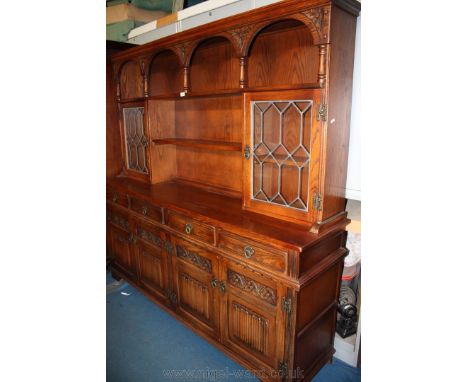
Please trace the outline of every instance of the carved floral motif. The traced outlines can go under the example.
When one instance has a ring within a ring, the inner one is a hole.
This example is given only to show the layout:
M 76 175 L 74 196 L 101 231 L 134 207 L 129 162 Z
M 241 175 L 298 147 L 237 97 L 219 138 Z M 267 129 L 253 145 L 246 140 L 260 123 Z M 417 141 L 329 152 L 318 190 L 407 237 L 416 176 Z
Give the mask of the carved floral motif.
M 195 253 L 189 251 L 183 247 L 177 244 L 176 248 L 176 252 L 178 257 L 182 258 L 187 260 L 199 268 L 209 273 L 213 272 L 212 271 L 212 266 L 211 261 Z
M 273 305 L 276 305 L 276 294 L 275 290 L 260 283 L 243 275 L 241 275 L 231 270 L 228 270 L 228 279 L 230 284 L 244 291 L 252 294 L 264 300 Z

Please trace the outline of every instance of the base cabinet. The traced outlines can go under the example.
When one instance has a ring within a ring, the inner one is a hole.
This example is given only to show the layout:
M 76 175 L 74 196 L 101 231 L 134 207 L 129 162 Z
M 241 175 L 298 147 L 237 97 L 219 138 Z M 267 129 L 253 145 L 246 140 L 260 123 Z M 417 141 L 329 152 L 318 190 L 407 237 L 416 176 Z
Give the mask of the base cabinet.
M 179 314 L 190 321 L 205 333 L 216 339 L 219 339 L 219 288 L 223 288 L 218 280 L 218 261 L 215 254 L 209 252 L 201 248 L 182 239 L 174 238 L 173 276 L 178 303 L 177 309 Z
M 124 272 L 125 272 L 130 276 L 134 278 L 136 275 L 136 262 L 131 247 L 133 238 L 131 233 L 111 224 L 109 228 L 110 232 L 110 239 L 114 263 Z

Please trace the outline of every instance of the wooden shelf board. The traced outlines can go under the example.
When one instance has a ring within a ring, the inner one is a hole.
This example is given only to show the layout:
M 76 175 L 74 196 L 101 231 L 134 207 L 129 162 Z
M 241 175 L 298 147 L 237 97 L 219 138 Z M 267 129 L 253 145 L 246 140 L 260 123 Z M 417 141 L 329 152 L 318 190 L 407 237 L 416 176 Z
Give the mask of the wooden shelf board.
M 239 142 L 232 142 L 216 141 L 193 139 L 167 138 L 165 139 L 154 139 L 153 142 L 158 145 L 166 145 L 170 144 L 175 145 L 200 148 L 211 150 L 228 151 L 242 151 L 242 144 Z

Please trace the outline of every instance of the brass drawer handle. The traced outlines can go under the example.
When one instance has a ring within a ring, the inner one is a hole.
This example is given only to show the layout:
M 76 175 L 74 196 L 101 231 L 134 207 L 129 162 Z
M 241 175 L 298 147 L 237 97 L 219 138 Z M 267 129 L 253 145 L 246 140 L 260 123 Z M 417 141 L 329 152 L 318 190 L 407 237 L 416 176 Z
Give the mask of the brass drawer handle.
M 131 243 L 136 243 L 137 239 L 136 238 L 133 234 L 130 234 L 128 241 Z
M 141 211 L 143 215 L 147 215 L 148 213 L 148 208 L 147 206 L 143 206 Z
M 193 229 L 192 225 L 187 223 L 186 225 L 185 223 L 185 231 L 187 234 L 191 234 L 193 230 Z
M 118 196 L 115 194 L 113 194 L 112 199 L 112 200 L 114 203 L 118 200 Z
M 214 288 L 216 288 L 218 281 L 218 280 L 214 278 L 214 279 L 211 280 L 211 286 Z
M 220 290 L 224 295 L 226 287 L 226 286 L 223 280 L 221 283 L 220 281 Z
M 245 246 L 244 249 L 244 255 L 246 258 L 250 258 L 254 255 L 255 251 L 251 246 Z

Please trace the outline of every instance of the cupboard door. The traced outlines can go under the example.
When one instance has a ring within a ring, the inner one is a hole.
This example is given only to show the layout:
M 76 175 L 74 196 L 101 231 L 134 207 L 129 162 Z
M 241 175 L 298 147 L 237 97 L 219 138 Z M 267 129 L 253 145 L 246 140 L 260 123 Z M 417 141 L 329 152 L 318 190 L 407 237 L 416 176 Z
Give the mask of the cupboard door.
M 139 275 L 139 281 L 148 290 L 161 299 L 166 300 L 166 291 L 168 283 L 167 278 L 167 260 L 166 255 L 160 247 L 144 243 L 140 240 L 138 240 L 135 246 L 138 261 Z
M 114 262 L 117 266 L 131 277 L 135 277 L 135 273 L 136 265 L 131 246 L 133 236 L 128 232 L 111 224 L 109 226 L 110 233 L 111 245 Z
M 284 323 L 280 303 L 279 293 L 276 282 L 235 262 L 224 260 L 222 268 L 222 279 L 226 279 L 226 290 L 223 297 L 221 314 L 223 325 L 223 340 L 227 346 L 251 361 L 253 356 L 260 368 L 265 367 L 274 369 L 278 368 L 279 361 L 282 360 L 284 345 Z
M 320 123 L 317 119 L 317 112 L 319 105 L 319 92 L 312 90 L 257 93 L 246 93 L 244 99 L 245 115 L 244 158 L 244 183 L 243 202 L 244 208 L 276 217 L 284 217 L 307 222 L 315 222 L 313 203 L 313 194 L 318 192 L 319 185 L 320 129 Z
M 122 105 L 122 147 L 126 165 L 125 168 L 127 174 L 138 179 L 148 180 L 150 175 L 149 158 L 149 150 L 150 142 L 146 120 L 146 109 L 144 103 L 136 102 Z
M 215 255 L 199 247 L 178 238 L 174 238 L 174 247 L 173 276 L 177 292 L 179 313 L 193 323 L 201 330 L 215 338 L 218 338 L 219 330 L 219 296 L 218 289 L 220 285 L 218 278 L 218 261 Z

